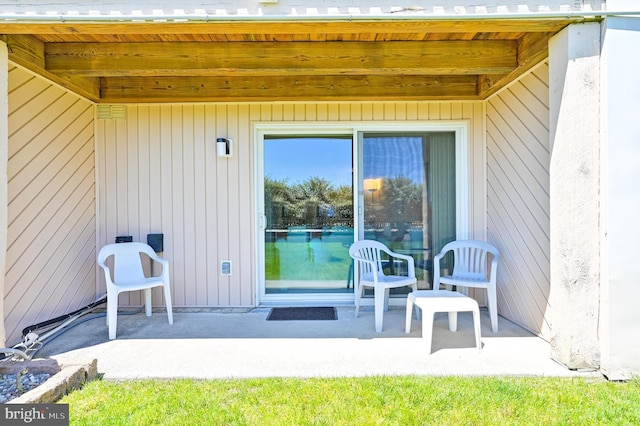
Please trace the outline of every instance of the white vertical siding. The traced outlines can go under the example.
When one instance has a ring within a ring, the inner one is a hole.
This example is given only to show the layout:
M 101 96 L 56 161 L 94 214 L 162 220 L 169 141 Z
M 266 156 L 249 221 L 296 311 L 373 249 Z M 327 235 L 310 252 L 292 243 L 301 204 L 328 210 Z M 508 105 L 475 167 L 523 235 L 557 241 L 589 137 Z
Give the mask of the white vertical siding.
M 70 312 L 94 300 L 95 296 L 95 191 L 93 123 L 94 115 L 92 104 L 17 67 L 10 66 L 9 73 L 8 234 L 5 292 L 4 296 L 7 343 L 14 344 L 19 341 L 24 327 Z
M 147 233 L 165 233 L 165 251 L 163 255 L 171 263 L 173 302 L 176 307 L 251 306 L 255 304 L 256 272 L 254 214 L 256 210 L 254 198 L 254 162 L 252 122 L 323 122 L 468 120 L 471 150 L 483 149 L 483 121 L 484 107 L 482 102 L 383 102 L 379 103 L 312 103 L 143 105 L 128 105 L 126 119 L 96 120 L 99 218 L 98 229 L 98 245 L 111 243 L 117 235 L 132 235 L 136 241 L 146 241 Z M 485 201 L 484 164 L 482 158 L 471 160 L 474 171 L 470 175 L 471 232 L 484 234 Z M 233 156 L 227 159 L 216 157 L 215 143 L 217 136 L 233 139 Z M 233 276 L 219 276 L 219 265 L 221 260 L 230 260 L 233 265 Z M 140 304 L 139 295 L 133 294 L 120 297 L 121 304 Z M 162 303 L 161 295 L 158 291 L 154 295 L 154 304 Z
M 487 102 L 487 221 L 488 239 L 499 247 L 501 255 L 498 278 L 498 306 L 501 314 L 548 339 L 549 325 L 546 318 L 550 280 L 549 166 L 550 162 L 549 143 L 549 133 L 548 64 L 542 64 L 531 73 L 497 94 Z

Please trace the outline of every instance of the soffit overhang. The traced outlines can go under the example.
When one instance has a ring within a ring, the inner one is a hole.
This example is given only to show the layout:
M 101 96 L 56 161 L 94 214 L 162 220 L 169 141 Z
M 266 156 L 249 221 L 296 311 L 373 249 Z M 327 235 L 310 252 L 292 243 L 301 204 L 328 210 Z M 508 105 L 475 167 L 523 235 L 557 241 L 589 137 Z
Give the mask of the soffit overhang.
M 295 19 L 288 17 L 214 19 L 210 16 L 173 19 L 67 19 L 0 20 L 0 38 L 7 43 L 11 61 L 47 78 L 96 103 L 237 102 L 305 101 L 460 100 L 482 100 L 493 94 L 548 57 L 548 40 L 567 25 L 600 20 L 598 15 L 553 14 L 544 16 L 472 17 L 461 18 L 441 17 L 321 17 Z

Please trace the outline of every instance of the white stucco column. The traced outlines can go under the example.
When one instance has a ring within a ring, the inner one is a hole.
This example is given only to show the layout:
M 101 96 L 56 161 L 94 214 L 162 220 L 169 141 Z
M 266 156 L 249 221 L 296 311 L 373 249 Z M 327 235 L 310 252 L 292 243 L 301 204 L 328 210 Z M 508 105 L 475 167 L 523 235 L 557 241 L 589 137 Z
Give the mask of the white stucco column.
M 0 347 L 5 347 L 6 341 L 6 333 L 4 321 L 5 270 L 7 242 L 7 178 L 8 144 L 8 51 L 7 46 L 4 42 L 0 41 L 0 294 L 2 297 L 2 303 L 0 303 Z
M 602 255 L 602 271 L 600 336 L 602 352 L 601 370 L 609 379 L 616 380 L 628 379 L 635 375 L 640 375 L 640 169 L 640 82 L 637 77 L 640 66 L 640 18 L 608 17 L 604 23 L 601 71 L 602 129 Z
M 600 182 L 600 105 L 599 72 L 601 27 L 599 23 L 573 24 L 551 38 L 549 45 L 550 137 L 551 145 L 550 180 L 550 242 L 551 268 L 549 304 L 549 315 L 551 331 L 551 357 L 571 369 L 597 369 L 600 365 L 600 348 L 598 338 L 600 287 L 600 255 L 599 204 Z

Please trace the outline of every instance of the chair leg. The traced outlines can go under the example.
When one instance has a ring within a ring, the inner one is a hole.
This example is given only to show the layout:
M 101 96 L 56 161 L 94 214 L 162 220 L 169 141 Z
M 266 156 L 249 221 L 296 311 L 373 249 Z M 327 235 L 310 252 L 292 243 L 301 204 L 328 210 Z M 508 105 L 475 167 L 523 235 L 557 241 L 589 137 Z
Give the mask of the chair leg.
M 375 305 L 374 309 L 375 327 L 376 332 L 382 332 L 383 322 L 383 316 L 384 310 L 386 289 L 378 289 L 374 288 L 374 295 Z
M 406 311 L 405 332 L 406 333 L 410 333 L 411 324 L 413 311 L 414 304 L 413 301 L 413 297 L 407 297 Z M 416 310 L 420 309 L 416 305 Z
M 388 288 L 386 288 L 384 292 L 384 312 L 387 312 L 389 308 L 389 304 L 388 306 L 389 301 L 390 289 Z
M 448 312 L 449 328 L 450 332 L 456 332 L 457 330 L 457 322 L 458 312 L 456 311 L 451 311 L 453 312 Z
M 416 318 L 419 322 L 421 319 L 421 310 L 418 306 L 414 304 L 416 316 Z M 413 284 L 412 287 L 412 291 L 416 293 L 413 294 L 416 294 L 418 290 L 417 288 L 417 284 Z
M 359 283 L 356 291 L 355 294 L 355 317 L 358 318 L 360 305 L 361 300 L 363 291 L 364 291 L 364 287 L 361 285 Z
M 480 315 L 479 310 L 477 307 L 472 311 L 473 313 L 474 328 L 476 344 L 478 350 L 481 350 L 481 332 Z
M 173 324 L 172 304 L 171 297 L 170 287 L 166 285 L 163 286 L 164 290 L 165 301 L 169 324 Z
M 148 318 L 152 315 L 152 309 L 151 296 L 152 296 L 151 292 L 151 288 L 149 288 L 144 290 L 145 309 L 145 313 Z
M 498 332 L 498 327 L 497 304 L 497 296 L 495 287 L 490 286 L 487 288 L 488 302 L 488 308 L 491 320 L 492 332 Z
M 117 320 L 118 298 L 117 294 L 113 295 L 109 294 L 107 298 L 107 320 L 109 339 L 112 340 L 116 338 Z

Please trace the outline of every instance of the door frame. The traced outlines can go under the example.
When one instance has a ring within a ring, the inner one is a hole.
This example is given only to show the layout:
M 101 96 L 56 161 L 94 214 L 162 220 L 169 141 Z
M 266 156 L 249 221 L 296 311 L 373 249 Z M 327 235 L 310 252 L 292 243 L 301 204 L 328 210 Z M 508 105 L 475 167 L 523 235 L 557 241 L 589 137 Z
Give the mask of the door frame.
M 266 218 L 264 210 L 264 135 L 290 135 L 311 136 L 352 135 L 353 147 L 352 156 L 353 160 L 354 228 L 356 239 L 362 239 L 363 199 L 364 191 L 361 187 L 362 177 L 361 161 L 362 157 L 362 134 L 370 132 L 436 132 L 440 131 L 455 132 L 456 172 L 456 239 L 468 239 L 470 218 L 469 201 L 469 160 L 468 119 L 455 121 L 411 122 L 329 122 L 315 123 L 287 122 L 253 122 L 253 127 L 255 212 L 254 217 L 255 242 L 254 247 L 256 284 L 255 289 L 255 306 L 306 306 L 331 304 L 336 305 L 352 305 L 354 301 L 354 293 L 328 293 L 266 294 L 265 276 L 264 235 Z M 368 300 L 363 300 L 363 304 L 367 304 Z

